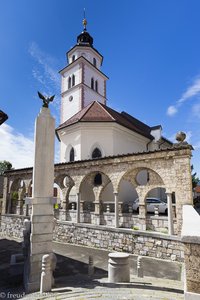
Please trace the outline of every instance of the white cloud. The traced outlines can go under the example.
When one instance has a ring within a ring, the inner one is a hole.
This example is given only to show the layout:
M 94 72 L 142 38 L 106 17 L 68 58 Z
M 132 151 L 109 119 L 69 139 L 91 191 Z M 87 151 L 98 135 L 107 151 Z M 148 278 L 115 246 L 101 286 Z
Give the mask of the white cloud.
M 196 103 L 198 104 L 193 105 L 192 110 L 192 115 L 195 117 L 200 118 L 200 103 Z
M 192 84 L 192 85 L 188 87 L 186 91 L 183 93 L 181 97 L 178 101 L 178 103 L 182 103 L 190 98 L 195 96 L 199 94 L 200 94 L 200 78 L 197 78 Z
M 2 124 L 0 127 L 0 160 L 6 160 L 12 163 L 13 167 L 16 168 L 30 167 L 33 166 L 34 148 L 34 144 L 32 139 L 30 138 L 25 137 L 24 135 L 20 133 L 15 131 L 12 127 L 6 124 Z
M 174 106 L 169 106 L 167 110 L 167 115 L 172 116 L 176 114 L 177 112 L 177 108 Z
M 196 143 L 195 144 L 194 146 L 193 144 L 193 148 L 196 150 L 200 149 L 200 141 Z
M 49 95 L 47 96 L 54 95 L 55 93 L 56 97 L 54 99 L 53 104 L 55 108 L 59 109 L 59 103 L 60 85 L 60 78 L 58 72 L 58 66 L 57 68 L 58 63 L 56 59 L 51 56 L 40 49 L 38 45 L 34 42 L 32 42 L 29 48 L 29 52 L 32 58 L 35 60 L 36 64 L 33 68 L 32 73 L 33 77 L 40 83 L 42 90 L 43 93 Z
M 13 128 L 7 124 L 5 123 L 0 126 L 0 161 L 5 160 L 6 160 L 12 163 L 12 166 L 16 169 L 28 167 L 32 167 L 33 166 L 34 158 L 34 143 L 33 138 L 29 138 L 18 132 Z M 55 162 L 59 162 L 59 144 L 55 138 L 56 141 L 55 146 Z
M 183 105 L 184 102 L 192 98 L 193 97 L 200 95 L 200 77 L 198 76 L 186 90 L 182 95 L 179 100 L 176 101 L 175 105 L 169 106 L 167 110 L 167 115 L 172 116 L 176 114 L 181 105 Z

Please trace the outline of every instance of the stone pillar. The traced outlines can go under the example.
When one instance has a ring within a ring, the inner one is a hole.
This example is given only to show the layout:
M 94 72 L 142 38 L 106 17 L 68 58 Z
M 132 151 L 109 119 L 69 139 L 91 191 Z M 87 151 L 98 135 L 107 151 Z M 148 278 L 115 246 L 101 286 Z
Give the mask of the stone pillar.
M 54 167 L 54 145 L 55 125 L 55 121 L 50 114 L 50 110 L 46 107 L 42 107 L 41 111 L 36 119 L 35 128 L 35 149 L 33 175 L 33 197 L 28 199 L 32 205 L 31 222 L 30 253 L 28 269 L 28 275 L 25 279 L 25 286 L 26 292 L 35 292 L 40 290 L 40 276 L 41 272 L 42 258 L 44 255 L 52 253 L 52 244 L 54 223 L 53 200 Z
M 167 195 L 168 212 L 168 233 L 169 235 L 173 235 L 174 233 L 173 219 L 172 204 L 172 194 L 170 193 L 166 193 Z
M 16 214 L 21 215 L 23 215 L 23 201 L 24 193 L 23 189 L 20 189 L 18 192 L 18 197 L 19 197 L 17 202 L 16 213 Z
M 145 186 L 140 185 L 136 187 L 136 191 L 138 195 L 139 201 L 139 213 L 138 217 L 139 221 L 139 229 L 145 231 L 146 229 L 146 222 L 147 224 L 146 217 L 147 213 L 146 200 L 146 195 L 147 195 L 149 191 L 149 185 Z
M 51 259 L 50 255 L 47 254 L 42 257 L 42 271 L 41 275 L 40 290 L 40 294 L 44 293 L 45 292 L 50 292 L 51 290 L 52 284 L 52 280 L 51 263 Z
M 184 300 L 196 300 L 200 299 L 200 217 L 196 210 L 194 209 L 192 205 L 183 205 L 183 222 L 181 236 L 181 240 L 183 244 L 184 256 L 184 296 Z
M 77 213 L 76 218 L 76 223 L 80 223 L 80 193 L 77 193 L 76 200 L 77 205 L 76 208 Z
M 62 199 L 63 199 L 61 203 L 61 208 L 59 208 L 59 220 L 64 221 L 68 220 L 67 219 L 68 202 L 67 198 L 68 190 L 66 187 L 65 188 L 61 190 L 62 195 Z
M 95 206 L 95 213 L 96 215 L 100 215 L 100 202 L 98 201 L 96 201 L 94 202 Z
M 108 265 L 108 282 L 112 283 L 125 282 L 130 282 L 130 271 L 129 258 L 129 254 L 125 253 L 117 252 L 113 253 L 111 253 L 107 256 L 109 256 Z
M 142 230 L 146 230 L 146 203 L 143 204 L 139 202 L 139 214 L 138 218 L 139 218 L 140 229 Z
M 7 213 L 10 214 L 11 212 L 11 200 L 12 202 L 11 197 L 11 193 L 8 193 L 7 198 L 7 205 L 8 203 L 7 208 Z
M 8 213 L 9 198 L 11 197 L 9 197 L 8 188 L 8 178 L 6 177 L 4 177 L 3 188 L 3 201 L 2 214 L 4 214 Z
M 118 193 L 114 193 L 115 208 L 115 227 L 118 228 L 119 226 L 119 210 L 118 197 Z

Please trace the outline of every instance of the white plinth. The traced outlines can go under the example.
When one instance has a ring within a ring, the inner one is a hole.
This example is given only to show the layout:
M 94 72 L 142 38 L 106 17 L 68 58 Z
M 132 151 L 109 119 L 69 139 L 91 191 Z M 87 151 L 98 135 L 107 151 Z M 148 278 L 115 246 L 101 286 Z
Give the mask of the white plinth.
M 108 265 L 108 281 L 111 283 L 130 282 L 130 271 L 129 258 L 129 254 L 125 253 L 115 252 L 117 253 L 111 253 L 107 256 L 109 256 Z

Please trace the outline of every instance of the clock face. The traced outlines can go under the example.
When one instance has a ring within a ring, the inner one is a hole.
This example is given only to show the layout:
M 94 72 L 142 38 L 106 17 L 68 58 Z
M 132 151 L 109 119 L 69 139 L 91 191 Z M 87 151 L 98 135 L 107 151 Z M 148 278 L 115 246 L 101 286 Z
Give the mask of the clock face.
M 73 99 L 73 96 L 70 96 L 69 99 L 70 103 Z

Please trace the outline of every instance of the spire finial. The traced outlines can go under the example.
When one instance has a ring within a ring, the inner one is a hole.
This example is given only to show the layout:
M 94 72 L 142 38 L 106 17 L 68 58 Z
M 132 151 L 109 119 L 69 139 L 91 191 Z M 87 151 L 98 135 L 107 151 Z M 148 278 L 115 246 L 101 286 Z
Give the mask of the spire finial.
M 85 7 L 84 10 L 84 17 L 83 22 L 82 22 L 84 27 L 84 31 L 86 31 L 87 19 L 86 21 L 85 14 Z

